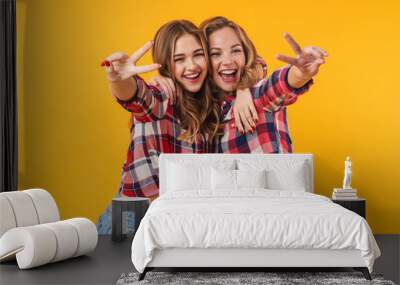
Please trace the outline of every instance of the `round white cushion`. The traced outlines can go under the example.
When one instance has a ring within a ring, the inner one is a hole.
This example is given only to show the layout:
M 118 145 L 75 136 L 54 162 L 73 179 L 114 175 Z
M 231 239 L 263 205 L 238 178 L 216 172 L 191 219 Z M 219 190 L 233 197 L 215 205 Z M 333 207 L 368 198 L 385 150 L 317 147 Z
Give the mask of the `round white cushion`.
M 41 189 L 28 189 L 30 190 L 6 192 L 0 193 L 0 237 L 11 228 L 29 226 L 46 223 L 55 222 L 60 220 L 58 208 L 51 194 L 45 190 Z
M 56 202 L 48 191 L 41 189 L 30 189 L 22 192 L 29 195 L 33 202 L 38 216 L 39 224 L 49 223 L 59 221 L 60 219 L 58 208 Z
M 17 227 L 22 227 L 35 225 L 39 223 L 38 216 L 34 205 L 32 200 L 29 195 L 21 191 L 15 191 L 11 192 L 4 192 L 0 194 L 0 195 L 8 200 L 13 211 L 13 214 Z
M 45 264 L 50 262 L 53 258 L 57 249 L 57 241 L 52 231 L 48 228 L 40 225 L 34 226 L 14 228 L 6 232 L 0 239 L 0 260 L 7 260 L 11 259 L 16 255 L 17 262 L 20 269 L 26 269 Z
M 20 227 L 9 230 L 0 238 L 0 261 L 7 260 L 16 255 L 17 262 L 20 269 L 26 269 L 42 265 L 50 262 L 54 262 L 82 255 L 94 250 L 97 244 L 98 238 L 96 226 L 89 220 L 85 218 L 76 218 L 67 220 L 44 224 L 26 227 Z
M 57 249 L 55 255 L 51 261 L 51 262 L 55 262 L 69 258 L 75 255 L 78 247 L 78 239 L 79 241 L 78 233 L 73 227 L 72 225 L 63 221 L 53 223 L 43 224 L 44 227 L 48 227 L 52 231 L 55 236 L 57 243 Z
M 11 229 L 17 227 L 16 222 L 14 214 L 10 203 L 8 199 L 0 194 L 0 237 L 6 232 Z
M 87 253 L 95 249 L 98 241 L 98 234 L 97 229 L 93 222 L 85 218 L 74 218 L 72 219 L 64 220 L 63 222 L 67 223 L 74 227 L 78 234 L 78 245 L 75 253 L 73 257 L 79 256 Z

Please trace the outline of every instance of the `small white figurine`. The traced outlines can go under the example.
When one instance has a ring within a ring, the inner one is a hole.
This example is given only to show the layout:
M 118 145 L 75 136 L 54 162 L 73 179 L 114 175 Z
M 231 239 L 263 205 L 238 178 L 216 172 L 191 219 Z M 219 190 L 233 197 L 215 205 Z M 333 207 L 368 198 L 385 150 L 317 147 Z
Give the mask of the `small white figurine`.
M 345 165 L 344 177 L 343 184 L 343 189 L 352 189 L 351 187 L 352 169 L 352 164 L 351 159 L 349 156 L 346 158 Z

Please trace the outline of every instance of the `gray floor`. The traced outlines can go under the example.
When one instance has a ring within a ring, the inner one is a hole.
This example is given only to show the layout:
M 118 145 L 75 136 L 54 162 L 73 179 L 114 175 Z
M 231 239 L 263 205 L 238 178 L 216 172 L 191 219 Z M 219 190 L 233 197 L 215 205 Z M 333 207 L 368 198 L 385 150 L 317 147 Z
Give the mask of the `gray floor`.
M 99 241 L 96 250 L 86 256 L 83 256 L 27 270 L 19 270 L 17 266 L 16 262 L 11 262 L 0 264 L 0 285 L 17 284 L 115 284 L 122 273 L 135 271 L 130 258 L 131 243 L 127 241 L 119 243 L 112 242 L 110 236 L 99 236 Z
M 378 244 L 381 251 L 381 257 L 376 260 L 374 267 L 374 271 L 375 271 L 384 275 L 386 279 L 391 280 L 397 284 L 400 284 L 400 235 L 375 235 L 375 238 Z
M 122 273 L 134 271 L 130 258 L 130 247 L 131 243 L 129 240 L 119 243 L 112 242 L 109 236 L 100 236 L 98 245 L 95 251 L 88 255 L 28 270 L 19 270 L 15 262 L 11 262 L 0 264 L 0 285 L 17 284 L 115 284 L 119 277 Z M 382 256 L 376 261 L 375 265 L 374 272 L 384 274 L 385 278 L 393 281 L 398 284 L 400 277 L 400 235 L 377 235 L 376 239 L 382 252 Z

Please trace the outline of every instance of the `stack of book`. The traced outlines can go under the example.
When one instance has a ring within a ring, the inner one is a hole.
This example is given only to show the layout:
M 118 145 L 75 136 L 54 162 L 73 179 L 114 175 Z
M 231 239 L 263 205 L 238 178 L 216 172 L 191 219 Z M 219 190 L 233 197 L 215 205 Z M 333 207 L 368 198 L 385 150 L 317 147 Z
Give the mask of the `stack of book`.
M 355 189 L 348 189 L 334 188 L 332 196 L 332 199 L 339 200 L 353 200 L 358 199 L 357 194 L 357 190 Z

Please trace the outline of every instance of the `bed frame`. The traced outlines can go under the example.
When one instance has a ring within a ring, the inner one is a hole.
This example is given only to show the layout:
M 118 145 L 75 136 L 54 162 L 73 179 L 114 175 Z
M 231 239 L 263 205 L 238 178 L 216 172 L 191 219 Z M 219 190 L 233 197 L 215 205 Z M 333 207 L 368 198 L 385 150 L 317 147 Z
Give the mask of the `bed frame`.
M 318 249 L 280 249 L 218 248 L 203 249 L 193 248 L 169 248 L 167 249 L 157 249 L 154 253 L 153 259 L 139 276 L 139 280 L 143 280 L 147 272 L 156 269 L 170 269 L 174 268 L 179 269 L 196 269 L 217 270 L 223 268 L 232 271 L 254 271 L 254 269 L 261 271 L 282 268 L 288 269 L 305 268 L 313 269 L 318 268 L 334 269 L 341 268 L 353 268 L 354 270 L 361 271 L 367 280 L 371 280 L 371 276 L 359 250 L 340 250 Z M 313 154 L 223 154 L 224 158 L 235 160 L 239 158 L 250 159 L 272 159 L 295 160 L 303 160 L 307 161 L 309 168 L 309 192 L 313 192 L 314 188 L 313 181 Z M 166 171 L 166 164 L 168 160 L 208 160 L 211 164 L 218 154 L 161 154 L 159 162 L 160 164 L 160 196 L 167 190 L 165 186 L 168 178 Z

